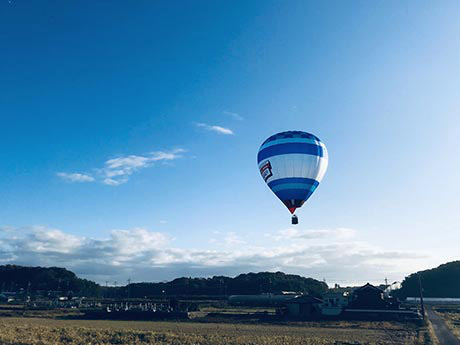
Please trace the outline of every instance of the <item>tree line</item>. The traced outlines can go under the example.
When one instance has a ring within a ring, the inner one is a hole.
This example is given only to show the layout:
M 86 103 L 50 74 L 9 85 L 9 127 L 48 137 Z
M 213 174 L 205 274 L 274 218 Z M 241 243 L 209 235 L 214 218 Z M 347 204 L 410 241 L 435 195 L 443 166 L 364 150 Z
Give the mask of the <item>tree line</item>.
M 409 297 L 418 297 L 420 293 L 419 276 L 422 287 L 424 297 L 439 297 L 460 298 L 460 261 L 453 261 L 439 266 L 436 268 L 426 270 L 414 273 L 405 278 L 401 285 L 401 288 L 393 293 L 398 297 L 402 298 Z
M 320 296 L 328 290 L 326 283 L 310 278 L 279 272 L 265 272 L 241 274 L 235 277 L 217 276 L 209 278 L 198 278 L 184 277 L 175 279 L 171 281 L 154 283 L 150 282 L 134 283 L 119 287 L 106 287 L 89 280 L 80 278 L 74 273 L 64 268 L 54 267 L 30 267 L 14 265 L 2 265 L 0 269 L 0 292 L 11 291 L 24 291 L 28 290 L 32 293 L 47 291 L 59 291 L 63 295 L 94 297 L 125 298 L 141 298 L 157 296 L 223 296 L 242 294 L 277 293 L 288 291 L 307 293 L 316 296 Z M 396 297 L 403 298 L 410 296 L 419 296 L 419 275 L 421 280 L 425 297 L 443 297 L 460 298 L 460 261 L 454 261 L 435 268 L 414 273 L 406 277 L 403 281 L 400 289 L 393 292 Z
M 101 295 L 101 290 L 98 284 L 89 280 L 79 278 L 72 272 L 64 268 L 54 267 L 44 268 L 46 267 L 29 267 L 13 265 L 4 265 L 0 267 L 0 287 L 2 292 L 7 291 L 23 291 L 27 290 L 32 294 L 41 291 L 59 291 L 63 294 L 71 293 L 77 296 L 83 296 L 96 297 Z
M 215 276 L 211 278 L 196 278 L 186 277 L 178 278 L 168 282 L 150 283 L 152 282 L 134 283 L 119 287 L 106 287 L 89 280 L 79 278 L 72 272 L 64 268 L 54 267 L 29 267 L 13 265 L 2 265 L 0 269 L 0 285 L 1 291 L 23 291 L 28 289 L 32 294 L 41 291 L 59 291 L 63 294 L 71 294 L 75 296 L 121 298 L 141 298 L 157 296 L 226 296 L 236 294 L 280 293 L 284 291 L 300 292 L 318 296 L 327 291 L 327 284 L 323 282 L 310 278 L 278 272 L 265 272 L 241 274 L 233 278 L 224 276 Z
M 214 296 L 217 295 L 223 296 L 245 294 L 276 293 L 280 293 L 284 291 L 308 293 L 315 296 L 319 296 L 328 290 L 326 283 L 311 278 L 307 278 L 297 275 L 292 275 L 279 272 L 261 272 L 255 273 L 240 274 L 234 278 L 223 276 L 215 276 L 211 278 L 198 278 L 184 277 L 175 279 L 169 282 L 155 283 L 134 283 L 122 289 L 120 293 L 140 298 L 151 296 L 172 295 L 181 295 L 185 296 L 202 295 Z

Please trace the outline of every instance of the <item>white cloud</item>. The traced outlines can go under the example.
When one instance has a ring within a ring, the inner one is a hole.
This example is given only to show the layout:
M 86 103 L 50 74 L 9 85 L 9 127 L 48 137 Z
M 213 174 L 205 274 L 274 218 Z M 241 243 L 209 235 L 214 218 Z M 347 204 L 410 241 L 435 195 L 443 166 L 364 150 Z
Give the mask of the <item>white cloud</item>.
M 231 117 L 237 120 L 241 120 L 240 121 L 244 119 L 241 115 L 235 112 L 227 111 L 223 111 L 223 114 Z
M 144 166 L 149 162 L 149 158 L 141 156 L 131 155 L 127 156 L 113 159 L 110 159 L 105 162 L 106 166 L 110 169 L 130 169 L 139 168 Z
M 103 178 L 102 182 L 107 185 L 116 186 L 125 183 L 129 180 L 129 176 L 138 170 L 152 166 L 154 163 L 162 161 L 171 161 L 182 157 L 182 153 L 186 151 L 183 149 L 177 149 L 169 151 L 155 151 L 143 156 L 137 155 L 133 155 L 123 156 L 107 160 L 105 163 L 105 168 L 100 171 Z
M 68 173 L 61 172 L 57 173 L 57 176 L 65 180 L 72 182 L 92 182 L 95 180 L 94 177 L 91 176 L 87 174 L 77 173 Z
M 290 228 L 279 231 L 277 234 L 271 235 L 269 234 L 268 236 L 276 240 L 283 240 L 287 239 L 292 240 L 306 240 L 321 239 L 340 240 L 352 238 L 356 235 L 356 230 L 347 228 L 325 229 L 321 229 L 299 230 L 294 228 Z
M 133 173 L 141 169 L 150 167 L 155 163 L 172 161 L 183 157 L 184 149 L 176 149 L 168 151 L 156 151 L 143 155 L 129 155 L 108 159 L 105 163 L 103 168 L 94 169 L 96 178 L 90 175 L 77 173 L 68 173 L 60 172 L 56 174 L 63 179 L 73 182 L 93 182 L 97 181 L 110 186 L 117 186 L 127 182 Z
M 212 131 L 218 133 L 218 134 L 229 135 L 233 135 L 234 133 L 231 129 L 215 125 L 210 125 L 203 123 L 196 123 L 196 126 L 199 127 L 203 128 L 208 131 Z
M 44 253 L 61 253 L 59 254 L 69 253 L 77 246 L 81 245 L 82 239 L 74 235 L 68 234 L 56 229 L 48 228 L 41 226 L 34 226 L 32 230 L 27 242 L 17 242 L 22 248 Z
M 429 266 L 430 257 L 423 252 L 387 250 L 360 240 L 356 231 L 351 229 L 335 229 L 282 231 L 267 236 L 275 241 L 249 241 L 235 233 L 222 234 L 203 244 L 209 248 L 181 248 L 174 244 L 174 240 L 165 233 L 151 231 L 141 228 L 113 230 L 105 238 L 91 238 L 73 235 L 57 229 L 36 226 L 25 228 L 8 228 L 8 231 L 0 232 L 0 261 L 26 265 L 61 266 L 68 268 L 83 276 L 100 282 L 108 279 L 121 281 L 131 277 L 138 281 L 146 281 L 170 279 L 180 276 L 234 275 L 250 271 L 281 271 L 309 276 L 319 279 L 325 277 L 329 283 L 353 283 L 378 282 L 387 277 L 392 281 L 401 279 L 407 274 Z M 311 236 L 304 236 L 310 230 Z
M 107 185 L 112 186 L 117 186 L 127 182 L 128 180 L 128 178 L 113 179 L 111 178 L 104 178 L 102 182 Z
M 174 160 L 180 158 L 182 158 L 182 153 L 186 152 L 186 150 L 182 149 L 176 149 L 168 152 L 158 151 L 152 152 L 150 158 L 151 161 L 160 161 L 162 160 L 167 161 Z
M 234 233 L 235 232 L 229 232 L 224 238 L 224 240 L 226 244 L 231 246 L 236 245 L 245 244 L 245 241 Z

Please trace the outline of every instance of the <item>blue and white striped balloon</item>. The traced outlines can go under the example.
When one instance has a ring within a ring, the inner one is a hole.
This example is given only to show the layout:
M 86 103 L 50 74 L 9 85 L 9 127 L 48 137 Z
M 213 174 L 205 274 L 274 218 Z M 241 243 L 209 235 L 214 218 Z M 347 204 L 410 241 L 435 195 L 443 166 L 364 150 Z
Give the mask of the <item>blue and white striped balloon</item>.
M 326 171 L 328 164 L 328 156 L 326 146 L 315 136 L 306 132 L 296 131 L 289 131 L 276 134 L 264 141 L 259 150 L 258 155 L 258 163 L 261 174 L 268 186 L 293 214 L 297 208 L 301 207 L 304 203 L 313 193 L 321 181 Z

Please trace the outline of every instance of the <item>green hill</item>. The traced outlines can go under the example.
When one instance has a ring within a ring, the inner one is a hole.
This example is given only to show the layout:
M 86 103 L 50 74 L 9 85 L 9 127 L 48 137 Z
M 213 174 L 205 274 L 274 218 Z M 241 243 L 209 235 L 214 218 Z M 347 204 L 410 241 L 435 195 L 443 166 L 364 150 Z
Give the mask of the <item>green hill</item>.
M 84 279 L 79 278 L 72 272 L 64 268 L 52 267 L 48 268 L 40 267 L 28 267 L 12 265 L 0 266 L 0 291 L 15 291 L 26 290 L 30 284 L 29 289 L 32 293 L 38 291 L 59 291 L 63 294 L 71 293 L 76 296 L 96 297 L 100 296 L 126 298 L 129 294 L 130 298 L 142 298 L 146 296 L 177 295 L 198 295 L 219 296 L 235 294 L 256 294 L 269 292 L 274 293 L 285 291 L 303 292 L 318 296 L 327 291 L 327 284 L 314 279 L 290 274 L 266 272 L 242 274 L 234 278 L 222 276 L 215 276 L 211 278 L 190 278 L 184 277 L 175 279 L 169 282 L 153 283 L 133 283 L 128 286 L 114 287 L 102 287 L 97 283 Z
M 13 265 L 4 265 L 0 267 L 0 287 L 2 291 L 17 291 L 29 289 L 29 291 L 33 293 L 37 291 L 61 291 L 63 295 L 70 292 L 77 296 L 88 296 L 95 297 L 101 295 L 101 289 L 99 285 L 89 280 L 79 278 L 72 272 L 64 268 L 52 267 L 48 268 L 40 267 L 29 267 Z
M 409 296 L 414 297 L 419 297 L 419 289 L 418 274 L 420 274 L 423 290 L 424 297 L 441 297 L 460 298 L 460 261 L 448 262 L 450 263 L 443 264 L 436 268 L 422 271 L 412 274 L 405 278 L 400 289 L 394 293 L 399 297 L 404 298 Z
M 303 292 L 318 296 L 327 291 L 327 285 L 323 282 L 311 278 L 307 278 L 297 275 L 286 274 L 281 272 L 262 272 L 256 273 L 241 274 L 234 278 L 222 276 L 215 276 L 211 278 L 178 278 L 166 283 L 136 283 L 130 285 L 130 297 L 140 297 L 165 294 L 170 295 L 222 295 L 243 294 L 278 293 L 282 291 L 288 291 Z M 123 293 L 128 293 L 123 290 Z

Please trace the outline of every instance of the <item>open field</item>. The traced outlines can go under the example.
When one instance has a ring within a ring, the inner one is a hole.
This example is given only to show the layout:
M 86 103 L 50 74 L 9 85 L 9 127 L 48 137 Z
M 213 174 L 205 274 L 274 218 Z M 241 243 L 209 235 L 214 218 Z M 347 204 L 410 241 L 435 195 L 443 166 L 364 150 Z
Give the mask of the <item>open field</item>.
M 117 344 L 208 345 L 217 345 L 221 344 L 240 345 L 246 344 L 257 345 L 304 345 L 351 344 L 355 345 L 368 344 L 384 344 L 388 345 L 411 344 L 425 344 L 415 325 L 384 322 L 332 322 L 310 323 L 296 323 L 292 325 L 269 325 L 181 322 L 159 322 L 88 320 L 60 320 L 45 318 L 0 318 L 0 343 L 7 345 L 49 345 L 68 344 L 83 345 L 96 344 L 100 345 Z
M 439 316 L 446 321 L 447 326 L 451 329 L 453 334 L 458 338 L 460 338 L 460 307 L 456 306 L 455 307 L 451 306 L 447 306 L 443 307 L 435 307 L 434 309 Z

